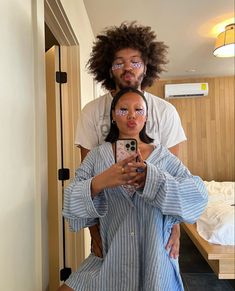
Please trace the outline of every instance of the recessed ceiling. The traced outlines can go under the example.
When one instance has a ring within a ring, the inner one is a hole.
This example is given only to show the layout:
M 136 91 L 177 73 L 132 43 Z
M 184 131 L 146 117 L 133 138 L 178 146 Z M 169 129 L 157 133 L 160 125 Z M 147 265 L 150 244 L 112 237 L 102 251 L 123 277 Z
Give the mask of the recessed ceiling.
M 178 78 L 225 76 L 234 75 L 234 58 L 216 58 L 213 53 L 216 35 L 220 24 L 227 20 L 234 22 L 234 0 L 203 0 L 198 1 L 190 0 L 180 0 L 176 1 L 168 0 L 120 0 L 116 1 L 108 0 L 84 0 L 84 2 L 95 36 L 108 26 L 117 25 L 124 21 L 136 21 L 141 24 L 151 26 L 156 33 L 158 40 L 163 41 L 169 46 L 169 63 L 167 66 L 167 72 L 162 74 L 161 79 Z

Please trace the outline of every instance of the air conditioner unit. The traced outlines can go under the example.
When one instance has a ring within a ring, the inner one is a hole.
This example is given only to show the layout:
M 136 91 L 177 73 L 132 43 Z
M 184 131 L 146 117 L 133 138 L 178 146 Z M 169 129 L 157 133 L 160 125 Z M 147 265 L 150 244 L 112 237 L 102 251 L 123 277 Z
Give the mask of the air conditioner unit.
M 166 84 L 165 87 L 165 98 L 181 98 L 198 97 L 207 96 L 208 94 L 208 83 L 185 83 L 183 84 Z

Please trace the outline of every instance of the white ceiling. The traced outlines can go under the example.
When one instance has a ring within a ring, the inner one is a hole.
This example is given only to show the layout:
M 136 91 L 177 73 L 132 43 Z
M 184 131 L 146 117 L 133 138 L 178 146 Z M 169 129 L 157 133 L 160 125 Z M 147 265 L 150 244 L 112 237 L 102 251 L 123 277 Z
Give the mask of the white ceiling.
M 151 26 L 156 33 L 158 40 L 163 41 L 169 46 L 169 62 L 166 73 L 162 74 L 161 78 L 177 78 L 226 76 L 234 74 L 234 58 L 217 58 L 213 56 L 213 51 L 216 35 L 218 33 L 213 32 L 213 28 L 224 20 L 234 18 L 234 0 L 134 0 L 83 0 L 95 35 L 99 33 L 107 26 L 118 25 L 124 21 L 137 21 L 141 24 Z

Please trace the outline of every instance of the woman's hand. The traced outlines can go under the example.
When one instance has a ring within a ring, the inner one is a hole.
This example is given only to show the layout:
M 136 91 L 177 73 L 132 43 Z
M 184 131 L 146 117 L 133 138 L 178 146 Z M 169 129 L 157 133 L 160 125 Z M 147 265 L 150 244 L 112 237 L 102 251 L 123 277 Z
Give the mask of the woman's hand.
M 130 185 L 134 185 L 137 189 L 140 188 L 144 188 L 145 184 L 147 171 L 147 167 L 146 164 L 142 158 L 140 151 L 138 149 L 138 154 L 137 158 L 138 162 L 135 161 L 129 162 L 125 170 L 128 175 L 129 175 L 130 179 L 128 180 L 128 184 Z
M 117 186 L 129 184 L 129 182 L 133 177 L 132 172 L 136 170 L 132 169 L 131 171 L 129 165 L 127 164 L 134 162 L 139 154 L 135 154 L 113 165 L 109 168 L 100 174 L 96 176 L 92 179 L 91 186 L 91 191 L 92 197 L 94 197 L 100 192 L 104 189 L 107 188 L 117 187 Z M 137 172 L 134 173 L 137 174 Z

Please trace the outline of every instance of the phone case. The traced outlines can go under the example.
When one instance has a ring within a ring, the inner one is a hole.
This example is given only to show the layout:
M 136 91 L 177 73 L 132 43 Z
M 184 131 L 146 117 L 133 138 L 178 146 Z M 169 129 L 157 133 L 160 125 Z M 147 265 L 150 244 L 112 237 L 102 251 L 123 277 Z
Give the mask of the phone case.
M 115 152 L 115 158 L 116 162 L 118 162 L 132 155 L 137 152 L 137 141 L 134 139 L 120 139 L 116 141 Z M 136 190 L 134 186 L 130 185 L 123 185 L 123 187 L 130 197 L 132 197 Z
M 116 141 L 115 152 L 115 158 L 116 162 L 118 162 L 132 155 L 137 152 L 137 141 L 134 139 L 120 139 Z

